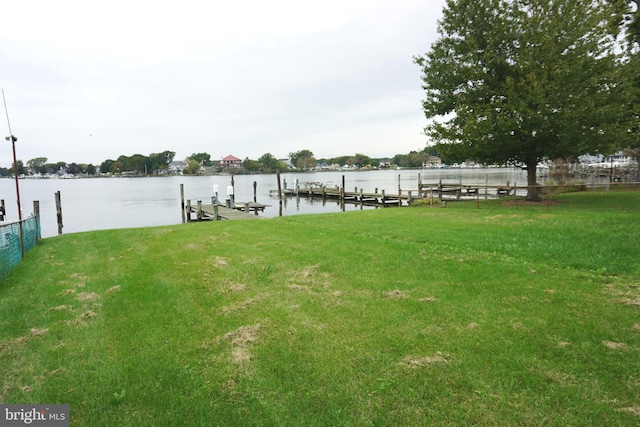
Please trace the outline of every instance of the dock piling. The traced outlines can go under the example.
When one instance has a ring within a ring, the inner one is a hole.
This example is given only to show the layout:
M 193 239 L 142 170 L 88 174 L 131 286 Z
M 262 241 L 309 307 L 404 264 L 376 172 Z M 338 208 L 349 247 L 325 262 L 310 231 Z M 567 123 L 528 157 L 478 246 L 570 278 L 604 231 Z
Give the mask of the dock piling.
M 58 234 L 60 235 L 62 234 L 63 224 L 62 217 L 61 196 L 60 191 L 55 192 L 55 199 L 57 218 L 58 230 Z
M 185 221 L 185 210 L 184 191 L 184 184 L 180 184 L 180 190 L 181 204 L 181 208 L 182 222 L 184 225 Z

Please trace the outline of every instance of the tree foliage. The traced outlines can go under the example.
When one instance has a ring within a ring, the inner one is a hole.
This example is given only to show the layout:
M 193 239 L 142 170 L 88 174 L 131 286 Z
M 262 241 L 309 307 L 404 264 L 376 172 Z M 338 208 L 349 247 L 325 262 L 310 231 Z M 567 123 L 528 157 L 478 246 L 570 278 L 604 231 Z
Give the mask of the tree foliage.
M 188 175 L 194 175 L 198 173 L 200 169 L 201 165 L 200 162 L 194 159 L 190 159 L 187 164 L 184 170 L 184 173 Z
M 289 153 L 291 164 L 295 167 L 299 169 L 305 169 L 312 168 L 316 166 L 317 162 L 312 151 L 306 149 L 295 152 Z
M 281 161 L 276 158 L 270 153 L 264 153 L 259 159 L 258 157 L 258 161 L 262 166 L 262 172 L 275 172 L 276 170 L 285 171 L 287 168 L 284 162 Z
M 41 170 L 43 166 L 47 163 L 48 159 L 45 157 L 37 157 L 27 161 L 27 166 L 29 170 L 30 171 L 34 173 L 42 173 Z
M 528 170 L 528 185 L 536 185 L 536 164 L 543 160 L 555 158 L 571 158 L 585 153 L 610 152 L 626 142 L 628 130 L 627 112 L 630 107 L 628 92 L 629 79 L 621 64 L 619 33 L 623 14 L 627 11 L 625 1 L 533 0 L 448 0 L 438 27 L 439 37 L 425 56 L 414 59 L 422 69 L 423 88 L 427 94 L 422 107 L 430 122 L 424 132 L 438 143 L 437 149 L 445 155 L 470 158 L 480 162 L 521 164 Z M 530 189 L 527 199 L 537 199 L 537 191 Z
M 195 153 L 188 157 L 191 158 L 189 159 L 196 160 L 200 165 L 205 166 L 210 166 L 210 158 L 211 158 L 210 154 L 203 152 L 201 153 Z

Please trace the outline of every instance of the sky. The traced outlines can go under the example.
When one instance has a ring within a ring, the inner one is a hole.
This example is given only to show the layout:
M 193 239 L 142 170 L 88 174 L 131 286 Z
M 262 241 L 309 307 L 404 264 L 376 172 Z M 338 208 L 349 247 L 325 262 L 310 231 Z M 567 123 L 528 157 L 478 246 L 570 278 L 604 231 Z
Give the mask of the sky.
M 426 121 L 420 105 L 424 97 L 419 69 L 412 57 L 425 54 L 437 37 L 437 23 L 446 0 L 335 0 L 311 1 L 289 0 L 182 1 L 112 0 L 105 2 L 65 0 L 22 0 L 3 3 L 0 30 L 0 86 L 3 90 L 12 133 L 17 137 L 16 150 L 19 161 L 45 156 L 49 162 L 99 163 L 119 156 L 174 151 L 179 161 L 194 153 L 209 153 L 213 161 L 229 155 L 253 160 L 268 152 L 280 159 L 297 150 L 311 150 L 318 159 L 361 153 L 377 159 L 423 149 L 429 142 L 423 132 Z M 0 167 L 9 167 L 13 161 L 11 144 L 2 138 L 0 145 Z M 5 113 L 0 121 L 4 136 L 10 135 Z

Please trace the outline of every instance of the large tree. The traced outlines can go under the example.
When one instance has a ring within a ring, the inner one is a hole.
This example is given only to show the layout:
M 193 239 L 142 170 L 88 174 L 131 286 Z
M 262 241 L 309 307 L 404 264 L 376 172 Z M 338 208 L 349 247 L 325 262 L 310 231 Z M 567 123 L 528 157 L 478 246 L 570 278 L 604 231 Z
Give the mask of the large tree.
M 629 79 L 621 64 L 620 33 L 623 13 L 628 12 L 628 2 L 621 0 L 448 0 L 438 27 L 439 37 L 425 56 L 414 59 L 423 70 L 423 87 L 427 95 L 422 107 L 430 122 L 424 132 L 437 142 L 439 151 L 469 158 L 482 162 L 519 164 L 528 171 L 528 200 L 537 200 L 536 165 L 546 159 L 575 157 L 585 153 L 608 153 L 624 144 L 628 128 L 627 114 L 630 103 L 627 87 Z
M 289 153 L 290 161 L 293 167 L 300 169 L 304 169 L 316 166 L 317 162 L 312 151 L 305 149 L 298 151 Z
M 37 157 L 27 161 L 27 166 L 29 170 L 33 173 L 41 173 L 41 168 L 47 163 L 48 159 L 45 157 Z

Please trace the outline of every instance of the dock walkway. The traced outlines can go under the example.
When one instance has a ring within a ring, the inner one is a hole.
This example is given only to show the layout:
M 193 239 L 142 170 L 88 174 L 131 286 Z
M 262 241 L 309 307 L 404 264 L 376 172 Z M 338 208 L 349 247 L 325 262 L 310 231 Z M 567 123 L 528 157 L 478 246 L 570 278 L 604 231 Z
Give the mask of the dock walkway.
M 214 220 L 217 212 L 217 220 L 242 220 L 263 219 L 264 217 L 258 216 L 258 212 L 263 212 L 267 205 L 251 202 L 235 203 L 232 208 L 222 205 L 203 204 L 199 201 L 195 207 L 188 201 L 185 210 L 188 222 Z M 195 218 L 192 217 L 195 213 Z

